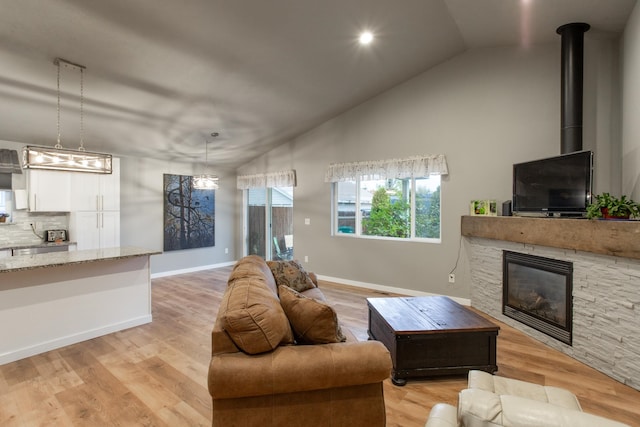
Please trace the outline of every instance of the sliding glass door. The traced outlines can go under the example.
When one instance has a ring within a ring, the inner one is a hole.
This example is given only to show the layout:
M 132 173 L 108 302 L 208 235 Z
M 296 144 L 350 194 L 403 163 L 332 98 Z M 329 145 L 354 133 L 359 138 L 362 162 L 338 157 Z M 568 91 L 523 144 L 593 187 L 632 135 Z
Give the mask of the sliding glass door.
M 265 245 L 266 233 L 266 215 L 267 189 L 263 188 L 245 190 L 247 194 L 246 215 L 247 222 L 245 230 L 245 241 L 247 242 L 246 255 L 257 255 L 266 259 L 266 252 L 267 246 Z
M 276 187 L 272 188 L 256 188 L 246 190 L 245 219 L 246 217 L 245 236 L 246 247 L 244 252 L 248 255 L 258 255 L 265 259 L 284 260 L 293 259 L 293 187 Z

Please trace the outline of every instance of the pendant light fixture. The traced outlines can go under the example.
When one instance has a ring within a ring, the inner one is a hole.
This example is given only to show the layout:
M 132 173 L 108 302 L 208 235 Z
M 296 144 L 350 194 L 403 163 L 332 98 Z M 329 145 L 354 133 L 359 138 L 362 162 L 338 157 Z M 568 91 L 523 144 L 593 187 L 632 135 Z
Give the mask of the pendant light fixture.
M 40 169 L 107 174 L 112 174 L 112 156 L 108 154 L 89 152 L 85 151 L 83 139 L 84 125 L 83 114 L 84 94 L 83 79 L 85 67 L 81 65 L 72 63 L 60 58 L 55 58 L 54 63 L 57 67 L 57 142 L 53 148 L 36 146 L 26 146 L 23 151 L 23 169 Z M 60 65 L 80 71 L 80 147 L 76 150 L 62 148 L 61 143 L 60 119 Z
M 203 174 L 194 176 L 192 181 L 194 189 L 210 189 L 215 190 L 219 188 L 218 183 L 219 178 L 215 175 L 207 174 L 208 166 L 208 142 L 209 141 L 205 140 L 205 166 Z M 214 132 L 210 134 L 214 138 L 219 136 L 219 132 Z

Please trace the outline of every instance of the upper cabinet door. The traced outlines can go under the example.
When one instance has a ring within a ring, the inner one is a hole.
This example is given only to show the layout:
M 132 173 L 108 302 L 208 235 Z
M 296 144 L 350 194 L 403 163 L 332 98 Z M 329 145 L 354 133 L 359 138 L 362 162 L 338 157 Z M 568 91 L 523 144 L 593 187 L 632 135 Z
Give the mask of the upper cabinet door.
M 71 179 L 71 211 L 97 211 L 101 208 L 99 207 L 100 199 L 98 193 L 100 174 L 73 172 Z
M 112 158 L 112 174 L 100 176 L 100 185 L 99 189 L 100 195 L 100 210 L 109 211 L 120 211 L 120 158 Z
M 31 169 L 27 169 L 27 186 L 29 194 L 29 211 L 34 212 L 67 212 L 71 211 L 71 173 L 67 172 Z
M 72 211 L 87 211 L 120 210 L 120 163 L 118 158 L 112 158 L 112 174 L 105 175 L 89 173 L 74 173 L 71 179 L 72 197 L 71 201 Z

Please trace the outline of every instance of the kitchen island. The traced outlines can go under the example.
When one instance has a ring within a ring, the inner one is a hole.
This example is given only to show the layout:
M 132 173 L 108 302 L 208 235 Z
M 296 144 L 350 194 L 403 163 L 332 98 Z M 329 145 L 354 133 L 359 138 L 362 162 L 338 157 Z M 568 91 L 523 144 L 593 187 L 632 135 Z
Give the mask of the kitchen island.
M 133 247 L 117 247 L 97 250 L 88 250 L 17 256 L 0 259 L 0 354 L 0 364 L 6 363 L 113 332 L 151 322 L 151 297 L 150 256 L 161 252 Z

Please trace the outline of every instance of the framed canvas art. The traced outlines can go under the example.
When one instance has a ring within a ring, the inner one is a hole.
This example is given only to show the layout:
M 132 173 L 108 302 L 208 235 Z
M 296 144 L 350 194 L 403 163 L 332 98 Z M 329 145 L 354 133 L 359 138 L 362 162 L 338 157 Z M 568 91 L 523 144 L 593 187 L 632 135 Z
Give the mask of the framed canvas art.
M 163 180 L 164 186 L 164 231 L 164 251 L 168 251 L 215 246 L 215 190 L 209 189 L 197 189 L 193 187 L 193 176 L 164 174 Z

